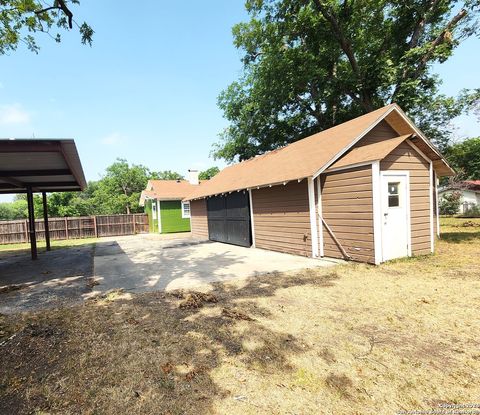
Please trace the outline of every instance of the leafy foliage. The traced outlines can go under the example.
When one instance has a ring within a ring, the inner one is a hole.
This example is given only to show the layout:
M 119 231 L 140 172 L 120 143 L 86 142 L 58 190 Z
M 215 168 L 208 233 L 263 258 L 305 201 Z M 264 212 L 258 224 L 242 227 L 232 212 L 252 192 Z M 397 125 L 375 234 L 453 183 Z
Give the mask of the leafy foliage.
M 234 45 L 243 51 L 244 74 L 220 94 L 218 104 L 231 124 L 220 134 L 221 140 L 214 147 L 214 156 L 228 161 L 243 160 L 287 144 L 395 101 L 441 146 L 445 146 L 450 136 L 449 121 L 463 111 L 466 100 L 438 95 L 439 78 L 430 71 L 433 63 L 446 61 L 463 39 L 477 33 L 478 1 L 419 0 L 399 1 L 379 0 L 362 2 L 331 0 L 246 0 L 246 8 L 250 15 L 250 21 L 233 26 Z
M 48 195 L 48 212 L 50 217 L 79 216 L 110 214 L 135 213 L 142 212 L 143 208 L 139 206 L 140 192 L 144 190 L 149 179 L 169 179 L 173 180 L 183 178 L 180 174 L 171 171 L 153 172 L 141 165 L 130 165 L 125 159 L 117 159 L 117 161 L 107 168 L 104 176 L 98 181 L 89 182 L 86 190 L 82 192 L 56 192 Z M 14 202 L 0 204 L 0 220 L 22 219 L 28 217 L 26 195 L 16 195 Z M 41 195 L 34 195 L 34 202 L 35 216 L 39 218 L 43 217 L 43 207 Z
M 163 171 L 157 172 L 152 173 L 150 178 L 152 179 L 165 180 L 183 180 L 184 178 L 183 176 L 176 172 L 170 171 L 171 170 L 167 170 Z
M 461 192 L 457 191 L 453 191 L 443 194 L 443 195 L 439 202 L 439 211 L 441 215 L 454 215 L 458 213 L 460 207 L 461 201 Z
M 213 166 L 199 173 L 199 179 L 202 180 L 208 180 L 210 179 L 220 172 L 219 168 L 217 166 Z
M 94 32 L 92 28 L 85 22 L 78 24 L 73 18 L 73 14 L 69 6 L 79 4 L 79 0 L 54 0 L 49 4 L 41 0 L 5 0 L 0 2 L 0 54 L 4 54 L 16 50 L 20 42 L 23 43 L 33 52 L 38 53 L 39 48 L 34 35 L 40 32 L 48 35 L 57 42 L 61 42 L 61 34 L 58 32 L 52 33 L 55 29 L 60 30 L 71 30 L 75 25 L 80 33 L 82 43 L 91 45 Z
M 459 174 L 459 180 L 476 180 L 480 179 L 480 137 L 468 139 L 460 143 L 454 144 L 446 149 L 446 156 L 451 165 Z
M 476 218 L 480 218 L 480 205 L 470 204 L 465 211 L 461 216 L 463 217 Z

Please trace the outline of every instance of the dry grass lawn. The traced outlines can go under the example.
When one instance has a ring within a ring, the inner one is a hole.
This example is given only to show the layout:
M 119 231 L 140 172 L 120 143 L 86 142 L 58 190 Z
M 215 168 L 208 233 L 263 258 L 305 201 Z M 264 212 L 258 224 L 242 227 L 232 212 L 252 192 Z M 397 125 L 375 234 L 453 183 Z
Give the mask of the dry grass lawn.
M 480 220 L 443 219 L 443 236 L 433 256 L 396 261 L 376 267 L 359 264 L 278 275 L 272 274 L 242 282 L 216 285 L 213 297 L 187 296 L 156 293 L 130 297 L 119 292 L 77 307 L 0 317 L 0 413 L 78 414 L 393 414 L 401 410 L 432 409 L 443 403 L 480 403 Z M 189 308 L 205 300 L 203 308 Z M 473 226 L 461 226 L 468 221 Z

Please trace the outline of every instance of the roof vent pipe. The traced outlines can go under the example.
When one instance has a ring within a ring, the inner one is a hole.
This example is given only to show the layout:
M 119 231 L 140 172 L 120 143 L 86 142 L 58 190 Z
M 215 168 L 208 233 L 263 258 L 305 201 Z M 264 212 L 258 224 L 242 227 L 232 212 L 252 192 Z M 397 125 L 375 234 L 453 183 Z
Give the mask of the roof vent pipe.
M 188 172 L 188 181 L 193 185 L 198 185 L 199 183 L 199 174 L 198 170 L 189 169 Z

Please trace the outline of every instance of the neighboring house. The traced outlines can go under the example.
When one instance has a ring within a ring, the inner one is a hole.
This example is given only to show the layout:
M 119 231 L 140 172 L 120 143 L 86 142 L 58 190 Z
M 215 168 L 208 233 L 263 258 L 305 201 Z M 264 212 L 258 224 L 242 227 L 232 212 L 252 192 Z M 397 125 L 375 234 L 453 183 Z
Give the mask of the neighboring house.
M 182 232 L 186 232 L 190 231 L 190 203 L 182 200 L 195 189 L 201 186 L 201 182 L 198 179 L 198 171 L 194 170 L 189 170 L 189 176 L 188 180 L 149 180 L 146 188 L 141 194 L 139 206 L 144 206 L 149 219 L 149 232 L 167 233 Z
M 376 264 L 394 258 L 432 253 L 434 249 L 435 234 L 439 233 L 437 197 L 438 177 L 453 175 L 453 171 L 439 152 L 396 104 L 392 104 L 284 147 L 225 168 L 205 184 L 193 190 L 184 200 L 190 201 L 192 235 L 212 240 L 314 257 L 344 258 Z
M 439 190 L 439 198 L 443 197 L 443 195 L 448 194 L 454 191 L 457 191 L 461 193 L 461 202 L 460 207 L 458 213 L 463 214 L 474 206 L 480 206 L 480 180 L 471 180 L 467 181 L 464 181 L 457 184 L 453 187 L 449 187 Z

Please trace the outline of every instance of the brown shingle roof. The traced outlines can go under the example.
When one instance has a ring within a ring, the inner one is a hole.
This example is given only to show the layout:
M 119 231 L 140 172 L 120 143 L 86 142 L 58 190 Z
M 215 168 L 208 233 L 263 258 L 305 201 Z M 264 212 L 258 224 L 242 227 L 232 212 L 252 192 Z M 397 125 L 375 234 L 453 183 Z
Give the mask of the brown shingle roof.
M 399 145 L 413 134 L 407 134 L 394 138 L 378 142 L 357 147 L 354 148 L 336 162 L 330 166 L 328 170 L 339 168 L 359 163 L 380 160 L 384 158 Z
M 140 200 L 140 205 L 143 205 L 144 201 L 148 198 L 164 200 L 182 200 L 195 189 L 200 188 L 205 181 L 199 181 L 199 185 L 194 185 L 185 180 L 149 180 L 146 189 L 142 192 Z
M 228 167 L 212 178 L 205 186 L 192 190 L 187 199 L 193 199 L 226 192 L 288 181 L 312 176 L 322 167 L 333 159 L 335 155 L 353 142 L 356 138 L 378 122 L 395 105 L 392 104 L 349 121 L 303 139 L 281 148 Z
M 353 144 L 367 133 L 383 119 L 390 123 L 390 117 L 395 123 L 394 129 L 403 136 L 414 133 L 422 136 L 418 140 L 430 151 L 434 166 L 443 175 L 452 175 L 453 171 L 442 156 L 404 114 L 402 110 L 395 103 L 384 107 L 293 143 L 281 148 L 228 167 L 223 170 L 202 186 L 194 189 L 186 196 L 186 200 L 190 200 L 239 190 L 277 184 L 303 178 L 315 176 L 323 169 L 327 167 L 348 150 Z M 366 158 L 367 154 L 356 153 L 359 159 Z M 384 146 L 380 145 L 372 150 L 384 150 Z M 392 142 L 384 145 L 389 147 Z M 382 157 L 375 157 L 376 161 Z

